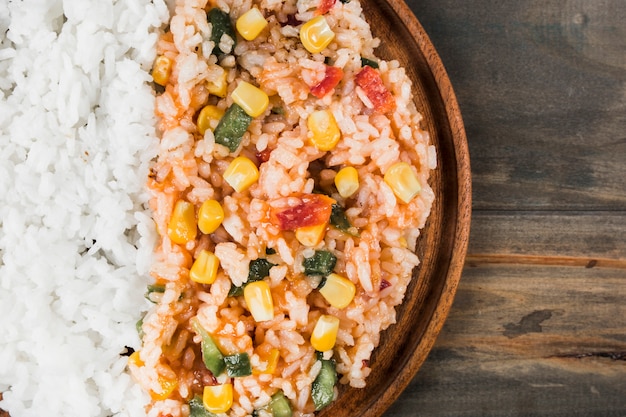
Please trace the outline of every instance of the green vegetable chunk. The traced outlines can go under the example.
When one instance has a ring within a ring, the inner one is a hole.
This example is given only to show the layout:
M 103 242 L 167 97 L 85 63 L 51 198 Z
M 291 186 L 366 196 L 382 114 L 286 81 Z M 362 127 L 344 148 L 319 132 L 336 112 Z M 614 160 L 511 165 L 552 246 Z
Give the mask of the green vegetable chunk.
M 161 293 L 161 294 L 165 292 L 165 285 L 157 284 L 152 284 L 147 286 L 147 290 L 144 296 L 149 301 L 156 304 L 156 300 L 153 298 L 153 294 L 157 293 Z
M 330 220 L 330 224 L 339 230 L 352 236 L 358 237 L 359 235 L 356 228 L 352 226 L 348 219 L 344 210 L 340 205 L 336 203 L 332 205 Z
M 199 324 L 197 320 L 193 320 L 192 325 L 194 329 L 202 338 L 201 344 L 201 348 L 203 360 L 206 367 L 214 376 L 220 375 L 224 370 L 226 366 L 223 354 L 219 350 L 209 333 Z
M 337 258 L 331 252 L 324 250 L 315 251 L 312 257 L 304 259 L 303 264 L 305 270 L 304 273 L 308 276 L 321 276 L 323 277 L 329 275 L 333 270 L 336 264 Z
M 373 68 L 377 69 L 379 68 L 379 64 L 376 61 L 368 59 L 368 58 L 361 57 L 361 65 L 362 67 L 369 66 Z
M 216 415 L 207 410 L 204 406 L 202 399 L 199 395 L 195 395 L 189 402 L 190 413 L 188 417 L 216 417 Z
M 207 17 L 208 22 L 212 25 L 211 41 L 215 44 L 212 53 L 219 56 L 227 53 L 231 53 L 237 41 L 235 30 L 228 14 L 215 6 L 208 12 Z M 230 51 L 222 51 L 219 47 L 220 40 L 224 34 L 228 35 L 233 41 L 233 45 Z
M 226 111 L 224 115 L 220 120 L 214 132 L 215 139 L 216 143 L 226 146 L 233 153 L 239 146 L 244 134 L 247 130 L 253 118 L 246 113 L 240 106 L 235 103 L 233 103 Z
M 262 258 L 258 258 L 249 262 L 249 271 L 247 281 L 241 286 L 237 286 L 231 285 L 228 295 L 230 297 L 239 296 L 243 295 L 243 288 L 246 284 L 264 279 L 265 277 L 269 276 L 269 272 L 271 268 L 275 265 L 270 262 L 266 259 Z
M 273 395 L 271 400 L 269 404 L 273 417 L 292 417 L 292 409 L 289 400 L 287 399 L 282 391 L 278 391 L 277 393 Z
M 320 359 L 322 365 L 319 373 L 312 384 L 311 395 L 315 406 L 315 410 L 318 411 L 329 405 L 334 400 L 334 387 L 338 380 L 334 360 L 330 360 Z
M 228 376 L 233 377 L 240 377 L 247 376 L 252 374 L 252 370 L 248 353 L 242 352 L 244 353 L 239 353 L 225 356 L 224 359 Z

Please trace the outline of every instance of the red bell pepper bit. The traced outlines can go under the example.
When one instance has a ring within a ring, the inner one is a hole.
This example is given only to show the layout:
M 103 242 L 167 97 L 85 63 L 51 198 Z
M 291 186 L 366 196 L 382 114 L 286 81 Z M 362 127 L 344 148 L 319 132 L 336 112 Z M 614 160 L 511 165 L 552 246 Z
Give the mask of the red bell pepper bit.
M 395 99 L 389 90 L 385 86 L 380 75 L 379 71 L 369 66 L 365 66 L 360 72 L 356 74 L 355 81 L 358 86 L 364 91 L 368 98 L 373 104 L 376 111 L 383 114 L 393 111 L 396 107 L 396 103 Z
M 279 209 L 272 209 L 270 218 L 272 223 L 278 226 L 280 230 L 294 230 L 301 227 L 313 226 L 328 222 L 332 211 L 332 206 L 335 202 L 335 200 L 327 196 L 319 194 L 302 194 L 294 197 L 299 198 L 299 203 L 291 207 Z
M 317 9 L 316 10 L 316 15 L 321 15 L 326 13 L 333 7 L 336 2 L 336 0 L 321 0 L 319 5 Z
M 325 73 L 324 77 L 320 83 L 314 86 L 310 90 L 311 94 L 318 98 L 322 98 L 332 91 L 339 83 L 343 77 L 344 74 L 342 69 L 337 67 L 331 66 L 326 66 Z

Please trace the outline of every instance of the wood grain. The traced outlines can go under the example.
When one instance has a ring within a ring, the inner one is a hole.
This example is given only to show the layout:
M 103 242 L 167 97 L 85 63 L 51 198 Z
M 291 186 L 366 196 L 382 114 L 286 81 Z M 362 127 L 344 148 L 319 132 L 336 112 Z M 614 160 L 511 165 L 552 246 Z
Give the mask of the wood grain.
M 414 380 L 384 416 L 471 417 L 495 416 L 568 417 L 626 416 L 626 206 L 626 9 L 620 0 L 523 0 L 512 2 L 485 0 L 408 0 L 409 5 L 429 35 L 445 65 L 457 95 L 465 123 L 472 162 L 473 192 L 472 230 L 466 264 L 454 304 L 437 342 Z

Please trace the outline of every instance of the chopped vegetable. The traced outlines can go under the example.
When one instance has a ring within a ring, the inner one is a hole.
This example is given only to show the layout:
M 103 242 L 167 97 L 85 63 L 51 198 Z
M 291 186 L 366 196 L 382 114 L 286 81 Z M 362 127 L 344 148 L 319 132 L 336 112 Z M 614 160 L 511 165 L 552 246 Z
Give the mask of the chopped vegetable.
M 321 15 L 326 13 L 333 7 L 336 2 L 336 0 L 321 0 L 316 10 L 316 15 Z
M 254 40 L 263 30 L 268 24 L 268 22 L 258 8 L 252 8 L 237 19 L 236 26 L 237 30 L 243 38 L 249 41 Z
M 361 57 L 361 65 L 362 67 L 369 66 L 375 69 L 378 69 L 379 67 L 378 61 L 377 63 L 376 61 L 363 57 Z
M 273 417 L 292 417 L 292 411 L 291 404 L 282 391 L 279 391 L 273 395 L 269 405 Z
M 172 215 L 168 224 L 168 235 L 172 242 L 183 245 L 190 241 L 195 239 L 197 234 L 197 227 L 195 215 L 195 209 L 193 204 L 182 199 L 181 199 L 176 202 Z
M 240 81 L 231 95 L 233 102 L 240 106 L 250 117 L 257 117 L 263 114 L 269 105 L 269 98 L 267 94 L 259 88 L 245 81 Z
M 405 203 L 409 203 L 415 196 L 419 194 L 421 190 L 421 186 L 418 179 L 409 164 L 405 162 L 399 162 L 390 167 L 384 175 L 384 181 L 393 191 L 396 196 Z
M 195 395 L 188 403 L 190 411 L 189 417 L 215 417 L 215 414 L 212 413 L 205 408 L 202 399 L 199 395 Z
M 258 258 L 249 262 L 249 270 L 247 280 L 241 287 L 232 286 L 228 295 L 230 297 L 243 295 L 243 287 L 247 284 L 261 280 L 268 276 L 269 276 L 270 270 L 275 265 L 270 262 L 266 259 L 262 258 Z M 266 249 L 266 254 L 267 253 L 268 249 Z
M 226 170 L 223 175 L 224 180 L 237 192 L 242 192 L 246 190 L 258 180 L 259 176 L 259 171 L 255 164 L 248 158 L 244 156 L 239 156 L 232 161 Z
M 207 19 L 212 26 L 211 41 L 213 41 L 215 45 L 212 51 L 212 53 L 219 56 L 225 54 L 231 53 L 236 43 L 236 34 L 229 15 L 217 7 L 213 7 L 207 14 Z M 228 51 L 222 51 L 219 46 L 223 35 L 226 35 L 232 39 L 233 47 Z
M 171 379 L 159 374 L 157 380 L 161 389 L 159 392 L 151 391 L 151 397 L 157 401 L 167 399 L 178 386 L 178 380 L 175 378 Z
M 303 24 L 300 30 L 300 39 L 304 47 L 311 53 L 318 53 L 322 51 L 331 43 L 335 36 L 335 33 L 333 32 L 324 16 L 319 15 Z
M 370 66 L 366 66 L 356 75 L 355 80 L 356 84 L 364 91 L 367 97 L 371 102 L 377 112 L 384 114 L 395 110 L 396 106 L 396 101 L 391 93 L 384 84 L 379 72 Z
M 300 203 L 292 207 L 281 209 L 272 210 L 270 215 L 272 223 L 278 226 L 282 230 L 294 230 L 301 227 L 311 226 L 326 223 L 329 221 L 332 209 L 332 204 L 334 204 L 335 200 L 327 196 L 320 194 L 303 194 L 299 196 Z
M 358 233 L 355 227 L 352 226 L 344 210 L 340 205 L 336 203 L 332 205 L 332 208 L 330 220 L 330 224 L 339 230 L 350 235 L 358 237 Z
M 263 280 L 245 284 L 243 291 L 244 293 L 244 298 L 249 311 L 256 322 L 260 322 L 272 320 L 274 317 L 274 305 L 269 284 Z
M 203 136 L 207 130 L 212 130 L 212 126 L 216 126 L 224 115 L 226 111 L 214 105 L 208 105 L 203 107 L 198 115 L 196 124 L 199 132 Z
M 219 97 L 224 98 L 227 96 L 228 87 L 227 78 L 228 74 L 226 70 L 222 70 L 219 76 L 211 80 L 207 80 L 206 86 L 209 93 Z
M 252 370 L 248 353 L 242 352 L 244 353 L 239 353 L 225 356 L 224 359 L 225 362 L 227 375 L 230 377 L 240 377 L 247 376 L 252 374 Z
M 233 103 L 226 111 L 217 126 L 214 132 L 215 142 L 227 147 L 233 153 L 239 146 L 243 136 L 247 130 L 253 118 L 246 113 L 245 110 L 235 103 Z
M 315 406 L 315 410 L 318 411 L 329 405 L 334 400 L 334 387 L 337 382 L 337 376 L 335 363 L 332 359 L 328 360 L 323 359 L 319 359 L 322 364 L 320 371 L 312 384 L 311 395 Z
M 319 291 L 326 300 L 334 307 L 338 309 L 342 309 L 348 306 L 354 298 L 356 291 L 355 284 L 350 280 L 335 273 L 330 273 L 318 288 Z
M 324 98 L 328 93 L 332 92 L 342 79 L 344 74 L 343 69 L 336 67 L 327 65 L 325 69 L 325 74 L 323 79 L 317 85 L 313 86 L 310 90 L 311 94 L 318 98 Z
M 329 251 L 323 250 L 318 250 L 309 258 L 305 258 L 303 262 L 305 276 L 320 276 L 325 277 L 332 272 L 336 264 L 337 260 L 336 256 Z
M 202 399 L 204 407 L 209 411 L 216 414 L 225 413 L 230 409 L 233 403 L 233 387 L 231 383 L 225 383 L 225 384 L 205 386 Z
M 162 55 L 161 55 L 156 58 L 152 70 L 152 76 L 155 83 L 162 86 L 165 86 L 169 80 L 171 73 L 173 64 L 171 59 Z
M 278 362 L 280 358 L 280 352 L 277 348 L 273 348 L 267 353 L 259 352 L 259 358 L 263 361 L 267 363 L 267 365 L 265 369 L 261 371 L 253 371 L 253 373 L 262 374 L 273 374 L 277 368 Z
M 295 229 L 295 235 L 296 239 L 303 245 L 309 247 L 314 247 L 318 245 L 323 239 L 325 235 L 327 227 L 327 223 L 322 223 L 317 225 L 302 227 Z
M 225 215 L 224 211 L 220 203 L 217 200 L 209 199 L 204 201 L 199 210 L 198 215 L 198 227 L 203 234 L 211 234 L 221 225 Z
M 321 315 L 316 323 L 310 338 L 311 345 L 318 351 L 322 352 L 331 350 L 335 345 L 340 322 L 338 318 L 330 315 Z
M 210 334 L 202 327 L 196 319 L 192 321 L 192 327 L 201 337 L 201 348 L 203 360 L 206 367 L 214 376 L 219 376 L 224 371 L 226 364 L 225 366 L 224 356 L 218 348 Z
M 191 268 L 189 274 L 190 279 L 195 282 L 203 284 L 211 284 L 216 280 L 219 264 L 219 260 L 215 254 L 207 250 L 201 250 Z
M 335 148 L 341 138 L 341 132 L 333 114 L 330 110 L 317 110 L 310 114 L 307 120 L 307 126 L 311 134 L 309 138 L 314 146 L 321 151 L 329 151 Z
M 153 298 L 153 293 L 157 293 L 161 294 L 165 292 L 165 285 L 161 284 L 152 284 L 147 286 L 147 290 L 144 296 L 148 300 L 152 302 L 156 302 Z
M 339 193 L 343 198 L 347 198 L 351 196 L 358 190 L 359 186 L 359 176 L 357 171 L 353 166 L 348 166 L 341 169 L 336 175 L 334 179 L 335 186 L 336 186 Z

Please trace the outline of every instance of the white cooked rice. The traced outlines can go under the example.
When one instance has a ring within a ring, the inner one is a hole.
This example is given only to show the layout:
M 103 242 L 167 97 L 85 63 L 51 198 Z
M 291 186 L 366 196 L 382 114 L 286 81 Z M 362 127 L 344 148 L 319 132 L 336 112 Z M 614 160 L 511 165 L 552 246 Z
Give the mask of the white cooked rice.
M 30 0 L 0 2 L 0 392 L 3 398 L 0 407 L 13 417 L 70 416 L 143 416 L 147 398 L 126 372 L 125 346 L 139 348 L 135 324 L 145 306 L 143 294 L 156 236 L 150 215 L 146 210 L 145 180 L 151 159 L 157 153 L 153 93 L 149 84 L 158 30 L 170 17 L 163 0 Z

